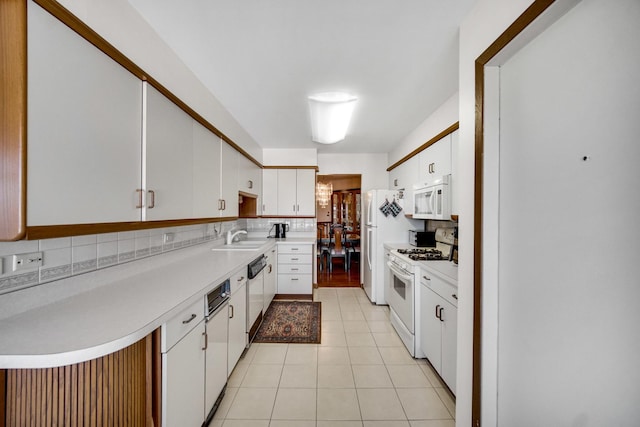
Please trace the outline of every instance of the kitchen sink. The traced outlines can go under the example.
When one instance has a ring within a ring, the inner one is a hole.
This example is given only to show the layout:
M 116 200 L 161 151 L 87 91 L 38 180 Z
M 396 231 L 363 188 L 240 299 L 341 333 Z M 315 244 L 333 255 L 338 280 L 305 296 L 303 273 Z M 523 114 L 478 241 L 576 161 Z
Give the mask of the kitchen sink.
M 243 240 L 241 241 L 236 241 L 231 244 L 227 244 L 219 246 L 212 248 L 213 251 L 223 251 L 227 250 L 246 251 L 255 251 L 268 242 L 265 240 Z

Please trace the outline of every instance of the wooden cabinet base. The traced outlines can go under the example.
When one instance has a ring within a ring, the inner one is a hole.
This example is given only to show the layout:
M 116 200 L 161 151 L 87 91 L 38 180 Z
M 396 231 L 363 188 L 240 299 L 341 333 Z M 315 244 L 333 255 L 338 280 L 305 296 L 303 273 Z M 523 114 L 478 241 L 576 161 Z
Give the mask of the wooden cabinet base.
M 160 387 L 154 361 L 156 353 L 154 342 L 160 335 L 155 333 L 119 351 L 100 358 L 72 365 L 40 369 L 16 369 L 0 371 L 0 397 L 4 397 L 3 414 L 0 425 L 12 426 L 35 425 L 96 426 L 159 426 L 160 410 L 156 394 Z

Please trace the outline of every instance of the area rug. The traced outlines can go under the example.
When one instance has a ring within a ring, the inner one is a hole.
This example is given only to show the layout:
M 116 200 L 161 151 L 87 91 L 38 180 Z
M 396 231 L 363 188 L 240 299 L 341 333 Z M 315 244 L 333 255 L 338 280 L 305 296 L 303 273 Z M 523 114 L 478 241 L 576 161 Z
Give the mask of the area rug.
M 321 302 L 293 301 L 278 301 L 274 300 L 266 311 L 263 321 L 254 339 L 254 342 L 263 343 L 320 343 L 321 339 Z

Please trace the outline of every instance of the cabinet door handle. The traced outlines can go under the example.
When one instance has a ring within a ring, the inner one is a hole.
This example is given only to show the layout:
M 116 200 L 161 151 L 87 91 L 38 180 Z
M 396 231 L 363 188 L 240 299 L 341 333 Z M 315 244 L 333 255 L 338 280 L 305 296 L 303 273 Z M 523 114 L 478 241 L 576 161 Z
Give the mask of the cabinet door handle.
M 394 186 L 398 186 L 398 179 L 394 179 Z
M 442 316 L 443 310 L 444 312 L 444 307 L 440 307 L 439 314 L 438 318 L 439 318 L 441 322 L 444 322 L 444 320 Z
M 452 297 L 457 300 L 458 300 L 458 298 L 457 294 L 452 294 Z
M 144 190 L 142 189 L 136 189 L 136 191 L 138 194 L 138 203 L 136 206 L 136 208 L 144 208 L 143 199 Z
M 291 278 L 292 281 L 297 281 L 300 279 L 296 278 Z
M 300 269 L 296 268 L 291 268 L 291 271 L 297 271 Z
M 267 272 L 271 273 L 273 269 L 271 264 L 267 267 L 269 267 L 269 271 Z
M 236 282 L 239 282 L 244 281 L 245 277 L 243 276 L 242 276 L 236 280 L 238 281 Z
M 234 307 L 233 305 L 229 305 L 230 309 L 230 313 L 231 311 L 229 318 L 233 318 L 234 316 Z
M 428 276 L 424 275 L 422 276 L 425 280 L 430 281 L 431 280 Z
M 253 188 L 253 183 L 250 179 L 248 182 L 248 188 L 251 189 Z
M 226 200 L 224 199 L 222 199 L 222 210 L 226 210 Z
M 194 320 L 197 316 L 194 312 L 189 319 L 185 320 L 182 321 L 183 324 L 187 324 Z
M 297 261 L 300 259 L 296 258 L 291 258 L 292 261 Z
M 148 192 L 150 196 L 150 202 L 148 206 L 149 209 L 151 209 L 155 207 L 155 191 L 151 190 L 148 190 Z
M 296 247 L 294 247 L 290 249 L 293 251 L 297 251 L 300 249 Z
M 298 213 L 300 209 L 299 210 L 299 205 L 296 205 L 297 209 L 296 210 Z
M 440 318 L 439 315 L 438 311 L 440 307 L 440 305 L 436 305 L 435 310 L 435 317 L 439 319 Z
M 202 334 L 204 338 L 204 347 L 202 347 L 203 352 L 204 351 L 207 350 L 208 346 L 208 336 L 206 332 L 203 332 Z

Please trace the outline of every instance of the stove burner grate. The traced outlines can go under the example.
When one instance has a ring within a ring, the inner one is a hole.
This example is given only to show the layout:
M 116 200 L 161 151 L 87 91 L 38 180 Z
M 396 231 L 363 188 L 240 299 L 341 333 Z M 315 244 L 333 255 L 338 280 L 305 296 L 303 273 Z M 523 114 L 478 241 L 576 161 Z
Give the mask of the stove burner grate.
M 441 251 L 434 248 L 414 248 L 412 249 L 398 249 L 397 251 L 398 253 L 406 256 L 410 259 L 415 261 L 438 260 L 442 260 L 444 259 L 443 255 Z

